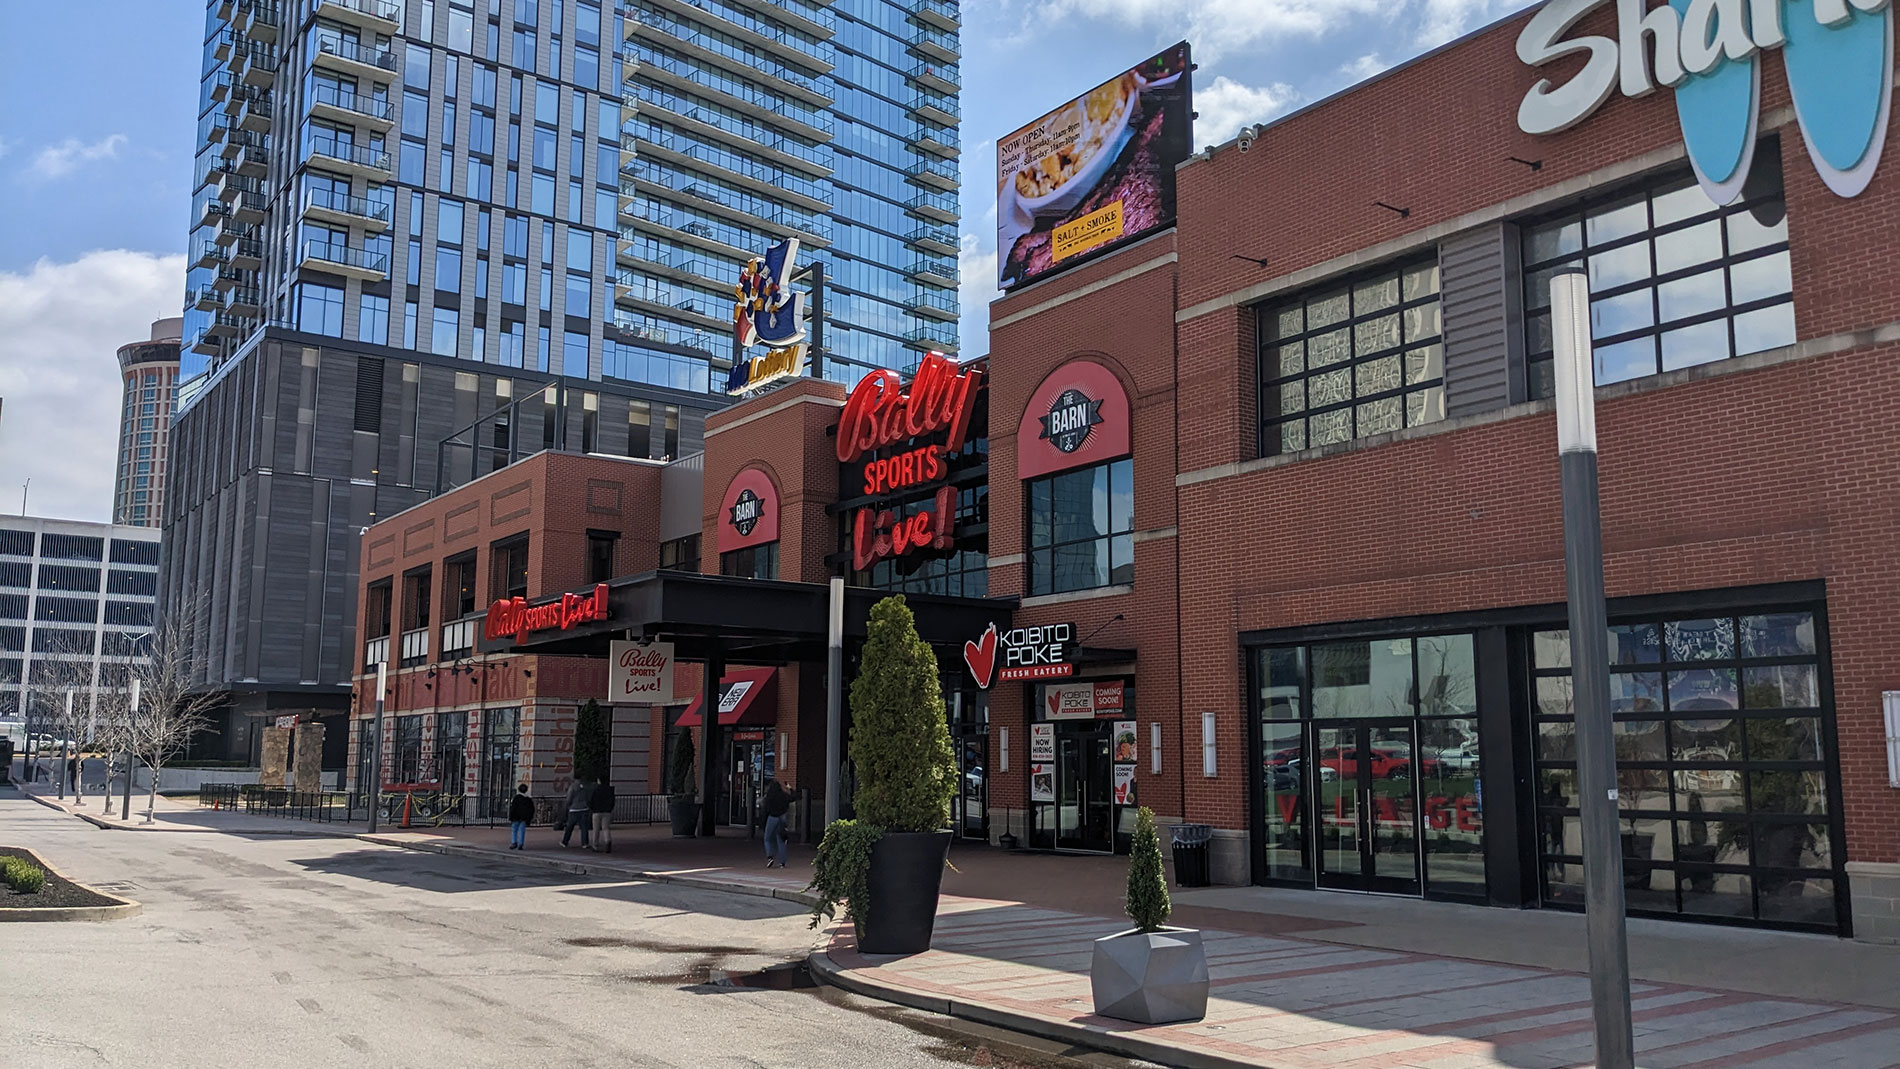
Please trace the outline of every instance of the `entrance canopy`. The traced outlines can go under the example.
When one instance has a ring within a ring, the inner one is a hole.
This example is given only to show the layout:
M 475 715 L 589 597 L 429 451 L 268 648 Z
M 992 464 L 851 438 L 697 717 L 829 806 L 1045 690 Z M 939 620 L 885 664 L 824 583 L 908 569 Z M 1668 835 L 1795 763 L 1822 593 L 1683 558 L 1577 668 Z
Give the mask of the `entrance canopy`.
M 740 725 L 774 725 L 777 719 L 776 698 L 776 678 L 779 670 L 773 668 L 739 669 L 726 673 L 721 679 L 718 706 L 718 726 L 725 727 Z M 678 727 L 696 727 L 702 724 L 703 696 L 695 698 L 679 719 Z
M 719 658 L 729 664 L 770 665 L 824 660 L 827 651 L 829 590 L 825 584 L 761 580 L 657 570 L 604 583 L 605 611 L 595 613 L 599 592 L 536 599 L 529 610 L 569 598 L 588 612 L 514 614 L 515 625 L 525 618 L 543 627 L 523 631 L 502 627 L 477 637 L 480 651 L 607 656 L 611 639 L 672 642 L 681 660 Z M 984 599 L 905 594 L 922 638 L 936 647 L 957 649 L 992 624 L 1006 629 L 1016 606 L 1015 599 Z M 848 587 L 845 596 L 844 631 L 847 646 L 859 643 L 866 637 L 870 608 L 891 592 Z

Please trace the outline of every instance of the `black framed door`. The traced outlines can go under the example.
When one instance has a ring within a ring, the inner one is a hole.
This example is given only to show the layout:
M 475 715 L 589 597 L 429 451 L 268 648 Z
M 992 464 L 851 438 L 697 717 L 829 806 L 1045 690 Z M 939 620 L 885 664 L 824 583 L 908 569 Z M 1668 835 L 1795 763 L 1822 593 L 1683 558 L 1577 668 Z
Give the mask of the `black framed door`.
M 1059 724 L 1056 736 L 1056 844 L 1058 849 L 1110 853 L 1114 850 L 1114 814 L 1111 753 L 1113 724 L 1096 722 L 1077 725 Z
M 1414 761 L 1416 739 L 1413 721 L 1408 720 L 1316 722 L 1314 761 L 1308 776 L 1312 794 L 1318 801 L 1318 885 L 1324 888 L 1410 895 L 1420 894 L 1418 807 Z

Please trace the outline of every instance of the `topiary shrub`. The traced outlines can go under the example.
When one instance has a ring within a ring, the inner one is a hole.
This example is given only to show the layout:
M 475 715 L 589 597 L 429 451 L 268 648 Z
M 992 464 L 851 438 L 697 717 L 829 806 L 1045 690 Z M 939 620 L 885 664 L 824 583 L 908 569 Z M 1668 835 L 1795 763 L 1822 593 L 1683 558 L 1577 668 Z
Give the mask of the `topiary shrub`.
M 894 832 L 934 832 L 949 823 L 951 801 L 957 789 L 957 765 L 947 726 L 936 657 L 916 631 L 913 615 L 901 595 L 883 599 L 872 607 L 859 673 L 849 692 L 853 720 L 849 747 L 858 782 L 854 798 L 855 811 L 864 822 Z
M 1130 863 L 1127 881 L 1125 911 L 1141 932 L 1154 932 L 1161 929 L 1171 913 L 1171 903 L 1166 885 L 1161 848 L 1152 810 L 1143 805 L 1138 811 L 1136 826 L 1131 838 Z
M 669 771 L 669 792 L 676 798 L 689 798 L 694 794 L 695 748 L 690 730 L 683 729 L 679 730 L 673 751 L 671 767 Z
M 43 889 L 45 881 L 44 869 L 21 858 L 9 857 L 0 860 L 0 871 L 9 887 L 16 892 L 24 894 L 37 894 Z
M 589 699 L 579 709 L 575 728 L 573 770 L 576 779 L 596 783 L 605 782 L 609 774 L 610 726 L 606 715 L 595 700 Z

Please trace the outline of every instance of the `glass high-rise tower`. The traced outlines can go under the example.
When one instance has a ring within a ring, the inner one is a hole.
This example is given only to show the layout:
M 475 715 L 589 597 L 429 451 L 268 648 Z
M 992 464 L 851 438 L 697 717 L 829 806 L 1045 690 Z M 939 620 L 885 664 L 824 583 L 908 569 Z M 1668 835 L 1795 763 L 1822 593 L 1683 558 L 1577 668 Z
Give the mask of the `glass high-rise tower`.
M 948 0 L 208 0 L 177 419 L 165 511 L 166 560 L 161 589 L 168 624 L 193 630 L 209 684 L 230 693 L 232 718 L 219 735 L 237 757 L 254 747 L 251 715 L 341 712 L 363 651 L 354 630 L 358 534 L 366 525 L 545 447 L 669 459 L 698 449 L 705 415 L 724 403 L 733 283 L 746 258 L 787 235 L 801 238 L 800 263 L 827 262 L 827 377 L 850 379 L 869 367 L 907 367 L 928 349 L 955 350 L 958 7 Z

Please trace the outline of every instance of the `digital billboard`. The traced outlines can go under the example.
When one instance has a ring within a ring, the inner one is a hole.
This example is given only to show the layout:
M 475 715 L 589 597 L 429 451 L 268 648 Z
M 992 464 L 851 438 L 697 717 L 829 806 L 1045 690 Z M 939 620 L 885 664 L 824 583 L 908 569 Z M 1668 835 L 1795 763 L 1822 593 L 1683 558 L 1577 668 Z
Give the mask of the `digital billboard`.
M 1004 137 L 998 141 L 998 241 L 999 287 L 1006 291 L 1080 263 L 1094 255 L 1175 224 L 1175 168 L 1193 151 L 1190 46 L 1183 41 Z

